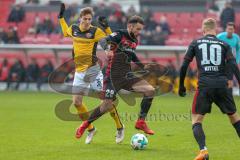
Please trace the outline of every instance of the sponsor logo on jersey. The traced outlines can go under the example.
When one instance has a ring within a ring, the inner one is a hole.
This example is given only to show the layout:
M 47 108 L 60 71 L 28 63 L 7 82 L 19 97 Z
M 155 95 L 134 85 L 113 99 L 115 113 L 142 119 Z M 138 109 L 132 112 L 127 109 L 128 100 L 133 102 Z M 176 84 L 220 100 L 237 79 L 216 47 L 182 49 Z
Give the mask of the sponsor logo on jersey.
M 77 31 L 73 32 L 73 36 L 77 36 L 77 32 L 75 32 Z

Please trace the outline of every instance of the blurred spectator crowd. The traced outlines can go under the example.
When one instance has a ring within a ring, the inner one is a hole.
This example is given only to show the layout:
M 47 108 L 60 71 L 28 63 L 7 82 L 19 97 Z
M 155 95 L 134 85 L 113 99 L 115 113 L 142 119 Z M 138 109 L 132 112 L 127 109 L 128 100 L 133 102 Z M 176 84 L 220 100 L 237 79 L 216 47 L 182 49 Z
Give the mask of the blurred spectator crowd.
M 16 58 L 11 64 L 7 59 L 3 59 L 0 65 L 0 82 L 3 82 L 7 84 L 5 90 L 19 90 L 20 88 L 20 84 L 26 84 L 25 88 L 21 88 L 21 89 L 28 90 L 31 83 L 38 91 L 42 91 L 42 85 L 49 82 L 49 76 L 53 71 L 56 73 L 52 82 L 57 83 L 65 83 L 72 82 L 74 75 L 74 64 L 72 60 L 67 61 L 60 66 L 56 68 L 53 64 L 51 60 L 45 59 L 44 63 L 40 65 L 35 58 L 30 59 L 28 64 L 24 65 L 22 61 Z M 178 89 L 179 74 L 177 68 L 172 60 L 168 60 L 167 64 L 163 66 L 158 63 L 154 58 L 149 64 L 148 62 L 148 66 L 149 73 L 143 77 L 146 80 L 157 90 L 160 95 L 165 93 L 172 92 L 177 93 Z M 192 69 L 194 67 L 189 67 L 189 68 L 186 80 L 186 86 L 188 90 L 195 90 L 197 86 L 197 79 L 196 77 L 197 71 Z M 137 66 L 133 64 L 132 69 L 135 71 L 139 70 Z M 105 73 L 106 66 L 103 63 L 102 68 L 103 73 Z
M 50 60 L 46 59 L 43 65 L 41 66 L 38 64 L 36 59 L 30 59 L 29 65 L 25 66 L 24 65 L 20 59 L 15 59 L 13 63 L 11 65 L 7 59 L 3 59 L 2 63 L 0 63 L 0 82 L 6 82 L 7 84 L 6 90 L 18 90 L 20 85 L 22 82 L 26 83 L 26 88 L 24 89 L 28 89 L 30 83 L 34 83 L 36 86 L 37 90 L 41 90 L 42 83 L 43 84 L 48 82 L 49 75 L 54 71 L 54 66 Z M 62 68 L 58 70 L 58 79 L 64 78 L 65 82 L 70 81 L 72 76 L 71 74 L 72 69 L 73 69 L 71 65 L 67 65 L 65 64 Z M 65 77 L 60 77 L 63 76 L 68 74 L 67 78 Z
M 0 76 L 0 81 L 5 82 L 7 82 L 7 86 L 6 90 L 13 88 L 17 90 L 19 89 L 19 86 L 21 82 L 29 82 L 26 88 L 28 88 L 30 82 L 37 82 L 37 87 L 39 91 L 41 87 L 41 84 L 47 82 L 48 77 L 49 75 L 53 70 L 53 66 L 50 61 L 46 61 L 46 65 L 45 63 L 41 68 L 37 65 L 36 60 L 33 59 L 26 68 L 24 66 L 22 62 L 18 59 L 16 59 L 14 63 L 11 65 L 9 64 L 7 59 L 4 59 L 1 65 Z M 14 87 L 10 85 L 14 83 Z
M 141 13 L 137 13 L 134 6 L 130 6 L 127 12 L 123 12 L 120 5 L 114 3 L 108 6 L 103 3 L 97 4 L 99 5 L 92 6 L 94 10 L 95 14 L 93 25 L 96 24 L 96 16 L 104 16 L 108 17 L 110 28 L 114 31 L 126 28 L 126 23 L 129 16 L 136 15 L 141 15 L 145 20 L 146 25 L 145 29 L 142 33 L 140 40 L 140 43 L 144 45 L 164 45 L 167 37 L 171 32 L 170 26 L 168 24 L 166 17 L 162 16 L 160 22 L 155 22 L 152 12 L 148 8 L 144 8 Z M 55 19 L 49 15 L 46 15 L 43 21 L 39 16 L 33 17 L 35 19 L 26 19 L 26 12 L 23 6 L 18 4 L 13 6 L 7 21 L 10 22 L 19 23 L 27 21 L 34 21 L 34 23 L 27 28 L 27 32 L 21 38 L 19 35 L 17 26 L 11 26 L 6 30 L 0 27 L 0 43 L 11 43 L 9 44 L 18 43 L 23 43 L 29 39 L 38 35 L 44 35 L 48 36 L 52 34 L 57 35 L 55 34 L 61 35 L 61 30 L 60 26 L 57 21 L 57 13 Z M 79 15 L 80 8 L 75 4 L 70 4 L 72 5 L 68 5 L 64 16 L 68 24 L 78 23 Z M 35 3 L 37 2 L 29 1 L 29 3 Z
M 178 43 L 174 45 L 186 45 L 201 32 L 199 30 L 201 24 L 195 21 L 201 21 L 203 17 L 197 13 L 193 18 L 189 13 L 180 13 L 184 16 L 178 18 L 178 13 L 171 12 L 167 13 L 153 13 L 148 7 L 142 7 L 139 14 L 133 6 L 130 6 L 126 12 L 124 12 L 119 4 L 115 3 L 106 5 L 105 3 L 100 3 L 96 5 L 92 5 L 95 15 L 93 25 L 96 25 L 96 16 L 104 16 L 108 17 L 110 26 L 113 31 L 126 28 L 126 23 L 129 16 L 136 15 L 140 15 L 144 18 L 146 25 L 140 36 L 140 44 L 145 45 L 171 45 L 171 43 L 166 43 L 167 40 L 172 38 L 173 42 L 177 37 Z M 22 33 L 23 31 L 18 32 L 18 25 L 8 27 L 8 29 L 4 29 L 0 27 L 0 43 L 11 43 L 9 44 L 18 43 L 40 43 L 67 43 L 71 44 L 70 40 L 62 37 L 61 29 L 58 22 L 57 16 L 58 12 L 54 12 L 54 16 L 50 15 L 50 13 L 45 13 L 43 17 L 36 14 L 29 18 L 25 15 L 29 14 L 24 10 L 23 4 L 15 4 L 12 8 L 8 16 L 7 21 L 10 23 L 27 23 L 28 25 L 25 31 L 27 33 Z M 226 2 L 224 9 L 221 12 L 217 4 L 217 0 L 210 0 L 206 8 L 208 13 L 213 14 L 215 19 L 217 18 L 223 30 L 225 29 L 226 23 L 235 21 L 236 19 L 235 12 L 230 2 Z M 64 16 L 68 24 L 78 23 L 80 7 L 75 4 L 67 5 L 66 11 Z M 28 4 L 34 4 L 38 3 L 38 0 L 28 0 Z M 181 43 L 181 41 L 186 41 L 186 43 Z M 196 19 L 198 16 L 199 20 Z
M 134 6 L 131 6 L 124 12 L 119 4 L 115 3 L 109 4 L 101 3 L 92 6 L 95 13 L 93 25 L 96 25 L 96 20 L 97 16 L 105 16 L 108 18 L 110 27 L 114 31 L 126 28 L 127 18 L 133 15 L 139 15 L 143 17 L 146 25 L 140 36 L 140 45 L 184 45 L 189 44 L 190 41 L 197 36 L 200 36 L 199 28 L 201 27 L 201 21 L 209 14 L 199 13 L 193 13 L 183 12 L 180 14 L 176 12 L 154 12 L 144 6 L 138 14 Z M 17 24 L 6 27 L 0 27 L 0 44 L 37 43 L 41 43 L 45 44 L 50 43 L 72 43 L 70 39 L 62 37 L 61 29 L 57 19 L 58 11 L 48 12 L 42 12 L 26 11 L 23 6 L 28 4 L 33 5 L 37 4 L 39 0 L 28 0 L 26 4 L 17 4 L 9 7 L 10 11 L 6 20 L 10 24 Z M 7 82 L 7 89 L 19 89 L 19 84 L 22 82 L 26 83 L 26 89 L 28 88 L 30 83 L 35 82 L 37 90 L 41 90 L 42 84 L 48 82 L 49 75 L 55 68 L 51 60 L 46 58 L 45 64 L 39 65 L 36 59 L 30 59 L 28 65 L 24 64 L 17 58 L 14 63 L 9 63 L 7 59 L 4 59 L 0 65 L 0 82 Z M 177 92 L 178 70 L 172 60 L 167 61 L 166 67 L 160 66 L 157 60 L 151 59 L 156 65 L 150 69 L 153 71 L 145 78 L 162 93 L 165 93 L 171 89 L 175 92 Z M 220 10 L 216 0 L 209 0 L 207 7 L 207 12 L 214 15 L 214 17 L 218 20 L 221 27 L 224 30 L 228 22 L 238 21 L 239 17 L 237 17 L 231 3 L 226 2 L 223 10 Z M 75 4 L 66 5 L 66 11 L 64 16 L 68 24 L 78 23 L 80 7 Z M 196 88 L 197 84 L 196 76 L 197 72 L 190 67 L 186 81 L 188 90 Z M 59 82 L 66 74 L 71 73 L 73 66 L 67 66 L 59 70 Z M 67 80 L 71 80 L 73 75 L 69 74 Z
M 136 15 L 140 15 L 144 18 L 146 25 L 140 37 L 140 44 L 145 45 L 171 45 L 171 43 L 166 43 L 167 40 L 172 38 L 173 42 L 177 38 L 178 41 L 182 41 L 186 40 L 186 43 L 173 43 L 176 45 L 185 45 L 199 34 L 200 23 L 194 22 L 198 20 L 187 13 L 180 13 L 184 16 L 178 18 L 178 15 L 173 12 L 166 13 L 153 13 L 148 7 L 142 7 L 139 14 L 133 6 L 130 6 L 126 12 L 124 12 L 119 4 L 115 3 L 106 5 L 105 3 L 100 3 L 96 5 L 92 5 L 95 15 L 93 25 L 97 24 L 95 20 L 97 16 L 104 16 L 108 17 L 110 26 L 113 31 L 126 28 L 126 23 L 129 16 Z M 12 7 L 7 19 L 8 23 L 26 23 L 27 27 L 24 31 L 17 29 L 20 27 L 25 25 L 10 26 L 6 29 L 0 27 L 0 43 L 10 43 L 8 44 L 27 43 L 66 43 L 71 44 L 71 41 L 62 37 L 61 29 L 58 22 L 57 16 L 58 12 L 55 11 L 53 17 L 50 13 L 45 13 L 43 17 L 36 14 L 30 17 L 26 17 L 28 13 L 24 10 L 23 4 L 17 4 Z M 221 12 L 217 3 L 218 0 L 210 0 L 206 6 L 207 12 L 213 15 L 218 19 L 221 27 L 224 31 L 227 23 L 236 21 L 236 17 L 235 12 L 230 2 L 227 1 L 224 8 Z M 80 7 L 75 4 L 67 5 L 66 11 L 64 16 L 68 24 L 78 23 Z M 38 3 L 38 0 L 28 0 L 27 3 L 33 5 Z M 197 13 L 196 14 L 201 22 L 203 17 Z M 198 24 L 196 29 L 195 23 Z M 189 25 L 193 22 L 193 26 Z M 161 15 L 156 17 L 159 14 Z

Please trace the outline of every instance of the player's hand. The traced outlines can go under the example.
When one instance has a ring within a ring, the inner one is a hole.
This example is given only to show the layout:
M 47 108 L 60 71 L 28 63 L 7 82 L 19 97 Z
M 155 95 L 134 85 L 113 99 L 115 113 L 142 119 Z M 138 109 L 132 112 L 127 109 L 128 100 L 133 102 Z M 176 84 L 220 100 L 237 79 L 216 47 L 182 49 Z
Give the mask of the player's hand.
M 233 81 L 232 80 L 228 80 L 228 88 L 233 88 Z
M 61 3 L 59 15 L 59 16 L 57 17 L 62 18 L 65 11 L 65 4 L 63 3 Z
M 98 25 L 100 26 L 104 29 L 107 29 L 105 28 L 109 27 L 108 21 L 106 17 L 102 16 L 99 16 L 97 20 Z
M 185 97 L 186 95 L 186 88 L 184 86 L 180 86 L 179 89 L 178 94 L 180 95 L 178 96 Z

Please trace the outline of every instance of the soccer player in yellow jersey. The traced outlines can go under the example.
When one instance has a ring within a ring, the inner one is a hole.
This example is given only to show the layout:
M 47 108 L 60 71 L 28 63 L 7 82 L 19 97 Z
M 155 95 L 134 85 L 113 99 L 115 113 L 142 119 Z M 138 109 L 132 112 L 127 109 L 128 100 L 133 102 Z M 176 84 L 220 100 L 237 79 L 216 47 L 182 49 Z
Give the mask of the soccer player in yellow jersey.
M 62 2 L 59 16 L 59 20 L 62 30 L 64 37 L 68 37 L 72 38 L 73 42 L 73 55 L 75 66 L 75 72 L 74 79 L 73 83 L 74 89 L 83 88 L 90 88 L 98 91 L 102 91 L 103 81 L 103 76 L 99 66 L 97 57 L 96 56 L 96 52 L 98 41 L 103 38 L 106 37 L 106 33 L 111 35 L 111 30 L 106 23 L 105 19 L 99 18 L 99 23 L 104 27 L 105 31 L 104 33 L 99 27 L 92 26 L 91 24 L 93 16 L 93 11 L 91 7 L 82 8 L 80 12 L 80 24 L 74 24 L 69 27 L 65 20 L 63 16 L 65 10 L 65 6 Z M 124 137 L 124 127 L 120 120 L 120 119 L 115 107 L 110 111 L 110 114 L 114 120 L 116 124 L 117 130 L 116 139 L 116 143 L 122 142 Z M 88 117 L 88 111 L 86 105 L 82 103 L 83 98 L 82 94 L 73 95 L 73 102 L 79 114 L 80 115 L 84 115 L 85 112 Z M 92 139 L 96 132 L 96 129 L 93 125 L 89 125 L 88 130 L 88 134 L 85 143 L 88 144 L 92 141 Z M 83 120 L 87 120 L 83 118 L 85 116 L 80 116 Z M 84 91 L 83 95 L 86 93 L 89 91 Z

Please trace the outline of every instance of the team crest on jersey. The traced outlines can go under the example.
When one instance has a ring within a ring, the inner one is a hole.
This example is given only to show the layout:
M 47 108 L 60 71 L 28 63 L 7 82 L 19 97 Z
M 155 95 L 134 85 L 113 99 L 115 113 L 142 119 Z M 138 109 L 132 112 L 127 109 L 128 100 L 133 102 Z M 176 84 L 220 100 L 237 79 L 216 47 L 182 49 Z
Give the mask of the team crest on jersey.
M 88 38 L 91 38 L 92 36 L 92 34 L 90 33 L 86 33 L 86 37 Z

